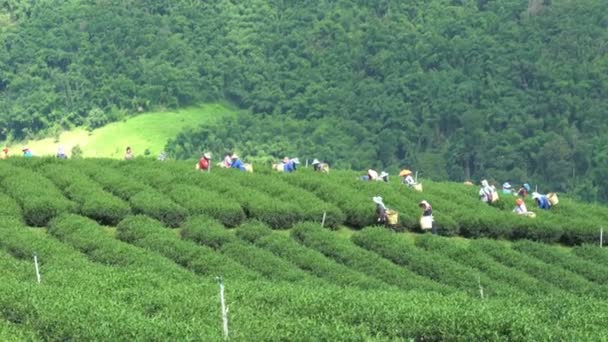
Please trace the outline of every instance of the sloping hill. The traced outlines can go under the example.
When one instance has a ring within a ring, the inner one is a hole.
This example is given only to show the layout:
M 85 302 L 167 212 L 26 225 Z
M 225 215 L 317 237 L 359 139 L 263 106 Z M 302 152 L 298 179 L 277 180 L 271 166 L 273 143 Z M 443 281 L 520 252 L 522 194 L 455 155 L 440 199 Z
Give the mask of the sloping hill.
M 459 184 L 425 182 L 425 194 L 415 193 L 397 183 L 366 183 L 354 180 L 356 173 L 338 171 L 326 176 L 303 169 L 294 174 L 275 174 L 261 166 L 255 175 L 217 168 L 206 174 L 195 171 L 191 162 L 159 162 L 151 160 L 118 161 L 107 159 L 66 160 L 13 158 L 0 163 L 0 271 L 0 336 L 9 340 L 220 340 L 222 332 L 216 276 L 221 275 L 226 286 L 231 338 L 235 340 L 537 340 L 601 340 L 608 337 L 604 324 L 608 318 L 606 282 L 608 251 L 589 245 L 568 248 L 524 240 L 512 242 L 483 239 L 472 240 L 416 233 L 417 202 L 422 195 L 434 202 L 442 234 L 544 239 L 550 235 L 563 242 L 583 241 L 589 236 L 583 227 L 570 227 L 572 213 L 585 207 L 565 198 L 555 210 L 528 221 L 510 220 L 509 204 L 487 209 L 475 199 L 475 191 Z M 401 211 L 403 220 L 398 233 L 383 227 L 367 227 L 374 222 L 370 193 L 384 195 L 388 205 Z M 587 211 L 589 220 L 601 220 L 608 210 L 598 206 Z M 33 254 L 40 260 L 41 283 L 37 285 L 32 263 Z M 319 226 L 325 212 L 327 229 Z M 477 216 L 476 221 L 463 218 L 469 213 Z M 522 224 L 529 221 L 536 222 L 534 227 Z M 469 228 L 469 222 L 484 228 Z
M 17 153 L 24 146 L 28 146 L 37 155 L 55 155 L 59 145 L 64 146 L 66 153 L 70 152 L 73 146 L 79 145 L 83 151 L 85 157 L 123 158 L 127 146 L 131 147 L 136 155 L 143 155 L 146 149 L 150 151 L 151 155 L 155 156 L 164 150 L 166 143 L 186 128 L 193 128 L 218 122 L 223 119 L 236 117 L 236 110 L 221 104 L 206 104 L 200 106 L 182 109 L 177 111 L 145 113 L 89 131 L 83 128 L 79 128 L 64 132 L 57 139 L 49 138 L 12 144 L 13 153 Z

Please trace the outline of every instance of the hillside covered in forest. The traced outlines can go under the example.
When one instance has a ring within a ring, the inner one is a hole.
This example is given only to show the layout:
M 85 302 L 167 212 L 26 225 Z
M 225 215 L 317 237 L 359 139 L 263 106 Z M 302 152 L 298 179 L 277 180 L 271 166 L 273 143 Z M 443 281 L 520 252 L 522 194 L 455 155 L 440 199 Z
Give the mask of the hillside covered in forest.
M 422 171 L 423 176 L 437 180 L 490 179 L 541 183 L 544 188 L 570 192 L 588 200 L 608 200 L 608 146 L 606 113 L 608 108 L 608 2 L 601 0 L 538 0 L 314 1 L 256 0 L 246 1 L 156 0 L 128 1 L 118 0 L 28 1 L 0 0 L 0 140 L 19 140 L 76 126 L 98 127 L 137 112 L 184 106 L 213 101 L 226 101 L 250 112 L 216 126 L 190 130 L 177 136 L 167 147 L 176 158 L 188 158 L 201 149 L 222 150 L 235 149 L 255 160 L 286 155 L 314 156 L 341 168 L 395 170 L 405 165 Z

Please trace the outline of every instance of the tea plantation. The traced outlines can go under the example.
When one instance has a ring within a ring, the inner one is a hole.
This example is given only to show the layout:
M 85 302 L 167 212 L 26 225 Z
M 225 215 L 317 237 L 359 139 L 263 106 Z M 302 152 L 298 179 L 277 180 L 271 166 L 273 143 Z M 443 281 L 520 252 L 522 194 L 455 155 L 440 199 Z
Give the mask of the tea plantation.
M 357 181 L 357 173 L 333 170 L 328 176 L 304 169 L 292 174 L 273 173 L 260 165 L 253 174 L 214 168 L 210 174 L 194 171 L 193 162 L 121 161 L 105 159 L 68 160 L 12 158 L 0 164 L 0 341 L 77 341 L 100 340 L 133 341 L 218 341 L 223 339 L 220 301 L 216 276 L 221 275 L 226 287 L 230 341 L 281 341 L 518 340 L 608 340 L 608 250 L 599 248 L 599 229 L 608 218 L 608 207 L 578 203 L 561 196 L 559 205 L 533 219 L 511 214 L 514 198 L 504 198 L 494 207 L 483 205 L 477 198 L 477 188 L 453 183 L 424 182 L 425 193 L 414 192 L 392 179 L 390 183 Z M 400 224 L 393 229 L 376 226 L 371 196 L 382 195 L 387 206 L 400 212 Z M 433 204 L 440 236 L 419 233 L 417 203 L 424 198 Z M 37 283 L 33 260 L 35 254 L 39 260 L 41 283 Z

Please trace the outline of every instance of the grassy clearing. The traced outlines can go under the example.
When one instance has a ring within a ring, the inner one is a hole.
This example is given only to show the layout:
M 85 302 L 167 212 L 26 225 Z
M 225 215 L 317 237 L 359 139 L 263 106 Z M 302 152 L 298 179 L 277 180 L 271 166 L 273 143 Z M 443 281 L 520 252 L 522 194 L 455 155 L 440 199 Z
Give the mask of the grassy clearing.
M 58 141 L 54 137 L 37 140 L 15 143 L 10 146 L 13 155 L 18 154 L 23 146 L 27 146 L 38 156 L 56 154 L 59 145 L 63 145 L 68 154 L 74 145 L 80 145 L 85 157 L 98 157 L 123 158 L 126 146 L 131 146 L 135 155 L 143 155 L 145 150 L 149 149 L 152 155 L 156 156 L 161 152 L 169 139 L 174 137 L 185 128 L 196 127 L 201 125 L 214 123 L 221 119 L 238 115 L 235 110 L 222 104 L 205 104 L 200 106 L 165 112 L 152 112 L 131 117 L 119 122 L 115 122 L 89 132 L 83 128 L 79 128 L 61 133 Z

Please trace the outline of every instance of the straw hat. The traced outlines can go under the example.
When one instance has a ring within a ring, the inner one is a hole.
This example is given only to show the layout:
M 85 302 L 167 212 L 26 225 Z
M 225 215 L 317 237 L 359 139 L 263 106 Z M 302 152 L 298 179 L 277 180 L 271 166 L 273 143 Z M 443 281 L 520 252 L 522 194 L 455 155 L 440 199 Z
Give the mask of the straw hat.
M 422 206 L 420 207 L 424 206 L 427 207 L 425 206 L 430 206 L 430 205 L 426 200 L 422 200 L 419 204 L 419 206 Z
M 375 202 L 377 204 L 382 204 L 383 206 L 383 201 L 382 197 L 378 196 L 376 196 L 372 198 L 373 202 Z
M 207 159 L 211 159 L 211 153 L 207 152 L 203 154 L 203 157 Z
M 239 159 L 238 155 L 236 154 L 232 154 L 231 159 Z
M 387 173 L 388 172 L 382 171 L 380 175 L 380 178 L 384 178 L 385 177 L 390 175 Z
M 312 162 L 312 165 L 320 164 L 320 161 L 318 159 L 314 159 Z
M 404 177 L 412 174 L 412 171 L 407 169 L 404 169 L 400 171 L 399 175 L 400 177 Z
M 541 195 L 537 192 L 533 192 L 532 194 L 532 198 L 535 199 L 537 199 L 541 197 Z
M 293 158 L 292 161 L 296 164 L 300 164 L 299 158 Z
M 509 182 L 505 182 L 503 185 L 503 188 L 508 189 L 510 189 L 512 187 L 510 183 Z
M 488 181 L 484 179 L 484 180 L 481 181 L 481 185 L 484 187 L 490 186 L 489 185 Z

